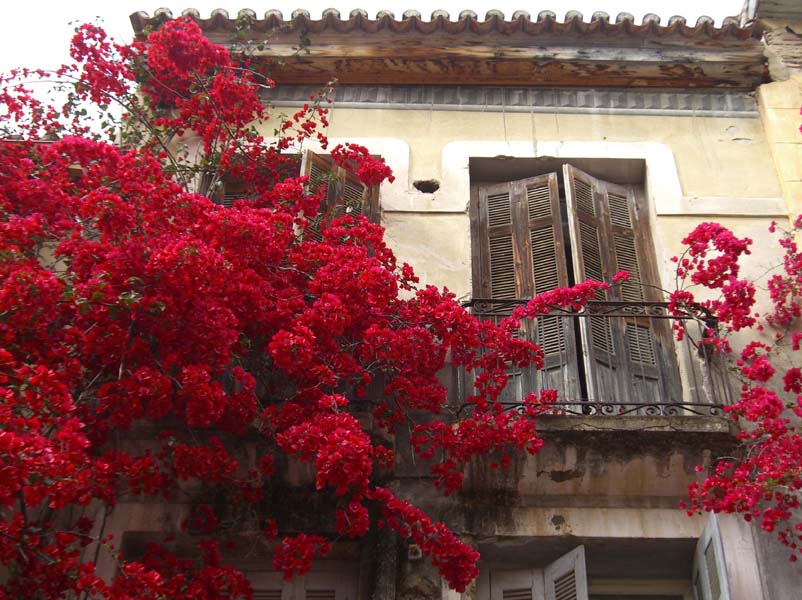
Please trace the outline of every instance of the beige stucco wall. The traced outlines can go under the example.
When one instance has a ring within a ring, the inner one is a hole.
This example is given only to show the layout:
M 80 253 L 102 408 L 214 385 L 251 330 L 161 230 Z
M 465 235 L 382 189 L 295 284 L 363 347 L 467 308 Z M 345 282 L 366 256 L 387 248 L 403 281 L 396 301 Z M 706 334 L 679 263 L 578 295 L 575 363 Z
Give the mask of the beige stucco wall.
M 785 215 L 797 189 L 802 210 L 802 183 L 796 171 L 775 170 L 774 160 L 797 141 L 784 134 L 790 110 L 778 105 L 776 133 L 765 109 L 766 127 L 760 118 L 617 116 L 598 114 L 546 114 L 333 108 L 328 133 L 333 142 L 358 141 L 385 158 L 398 176 L 395 183 L 382 186 L 381 200 L 388 241 L 400 259 L 413 265 L 423 282 L 447 287 L 461 297 L 471 294 L 470 238 L 467 211 L 470 183 L 467 160 L 471 157 L 493 157 L 636 158 L 644 160 L 656 252 L 665 288 L 671 285 L 671 256 L 681 251 L 680 239 L 700 220 L 716 219 L 757 241 L 746 273 L 761 273 L 778 258 L 774 245 L 766 243 L 768 223 Z M 561 456 L 544 455 L 527 459 L 512 487 L 521 500 L 506 520 L 495 523 L 494 535 L 567 536 L 638 538 L 696 538 L 703 524 L 701 519 L 689 519 L 676 507 L 688 480 L 696 476 L 692 467 L 705 459 L 699 454 L 677 448 L 657 456 L 636 445 L 632 456 L 613 461 L 606 453 L 591 471 L 573 448 L 560 449 Z M 120 540 L 125 532 L 174 530 L 186 511 L 184 505 L 149 505 L 134 503 L 120 506 L 106 526 Z M 726 558 L 735 577 L 731 582 L 737 598 L 761 598 L 752 568 L 754 551 L 750 537 L 739 522 L 731 520 L 722 532 L 736 550 Z M 442 187 L 432 195 L 418 192 L 411 186 L 415 180 L 437 179 Z M 435 511 L 449 506 L 437 496 L 417 498 L 431 501 Z M 115 567 L 107 558 L 100 569 L 110 575 Z M 555 532 L 554 515 L 559 513 L 565 525 Z M 435 493 L 427 483 L 427 494 Z
M 395 183 L 382 185 L 381 202 L 388 241 L 402 261 L 412 263 L 423 282 L 447 287 L 461 297 L 470 296 L 470 242 L 467 209 L 469 198 L 468 156 L 642 158 L 647 160 L 647 191 L 651 200 L 653 236 L 664 288 L 672 284 L 672 265 L 669 260 L 681 247 L 679 240 L 700 220 L 726 220 L 740 235 L 751 235 L 757 242 L 768 240 L 768 223 L 787 214 L 783 197 L 788 184 L 776 174 L 770 140 L 760 118 L 587 114 L 561 114 L 341 108 L 333 107 L 327 134 L 334 141 L 357 140 L 385 158 L 397 174 Z M 750 260 L 755 275 L 776 262 L 775 246 L 758 242 Z M 435 179 L 442 185 L 438 191 L 429 195 L 413 189 L 413 181 Z
M 757 278 L 778 262 L 778 252 L 767 231 L 770 221 L 787 216 L 788 190 L 795 186 L 774 163 L 773 138 L 761 118 L 622 116 L 598 114 L 524 114 L 520 113 L 361 109 L 334 108 L 328 133 L 334 142 L 356 139 L 387 159 L 398 177 L 395 183 L 382 186 L 381 199 L 387 238 L 400 260 L 412 263 L 423 282 L 447 287 L 462 298 L 471 295 L 470 237 L 467 210 L 470 181 L 467 162 L 470 157 L 492 157 L 639 158 L 646 161 L 646 188 L 650 203 L 652 232 L 663 285 L 669 290 L 673 282 L 671 257 L 682 251 L 681 239 L 701 220 L 716 220 L 757 242 L 746 262 L 745 275 Z M 503 535 L 662 538 L 698 536 L 704 521 L 689 519 L 675 508 L 691 475 L 686 472 L 696 463 L 678 449 L 661 468 L 650 455 L 638 455 L 622 463 L 606 462 L 600 471 L 557 482 L 540 476 L 544 468 L 527 465 L 513 487 L 522 504 L 489 534 Z M 759 577 L 754 568 L 754 551 L 749 533 L 737 520 L 729 519 L 722 533 L 732 551 L 727 554 L 734 597 L 761 598 Z M 433 194 L 420 193 L 411 186 L 415 180 L 437 179 L 442 187 Z M 566 529 L 554 532 L 552 519 L 556 511 L 565 519 Z M 460 597 L 444 590 L 444 598 Z M 570 470 L 569 455 L 563 461 Z
M 802 214 L 802 136 L 800 129 L 802 118 L 800 111 L 802 104 L 802 74 L 797 74 L 784 81 L 778 81 L 759 87 L 758 100 L 767 143 L 775 160 L 783 196 L 792 215 Z

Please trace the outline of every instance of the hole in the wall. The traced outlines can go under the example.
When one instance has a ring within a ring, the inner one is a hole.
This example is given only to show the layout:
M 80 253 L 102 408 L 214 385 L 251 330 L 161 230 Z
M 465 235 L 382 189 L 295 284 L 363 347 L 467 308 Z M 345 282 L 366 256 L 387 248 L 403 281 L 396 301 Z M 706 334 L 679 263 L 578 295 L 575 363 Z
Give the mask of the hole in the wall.
M 417 190 L 424 193 L 431 193 L 435 192 L 439 189 L 440 185 L 438 180 L 433 179 L 428 180 L 419 180 L 413 182 L 413 187 Z

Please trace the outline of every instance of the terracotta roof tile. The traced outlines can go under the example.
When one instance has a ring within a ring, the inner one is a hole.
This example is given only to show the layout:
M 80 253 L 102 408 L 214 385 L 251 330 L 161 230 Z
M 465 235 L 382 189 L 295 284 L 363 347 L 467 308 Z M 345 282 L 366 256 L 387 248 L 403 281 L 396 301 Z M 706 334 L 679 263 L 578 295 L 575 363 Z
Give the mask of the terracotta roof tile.
M 441 32 L 456 34 L 468 32 L 481 35 L 489 33 L 570 34 L 645 37 L 659 37 L 677 34 L 691 38 L 724 39 L 760 38 L 762 30 L 758 23 L 741 28 L 736 17 L 726 17 L 720 27 L 716 27 L 712 18 L 703 16 L 690 26 L 682 16 L 672 16 L 664 26 L 659 16 L 654 14 L 646 14 L 639 25 L 630 13 L 620 13 L 614 20 L 605 12 L 594 12 L 588 21 L 579 11 L 569 11 L 561 22 L 553 11 L 544 10 L 533 16 L 522 9 L 513 13 L 508 21 L 500 10 L 489 10 L 482 21 L 474 11 L 466 10 L 460 12 L 456 20 L 452 20 L 448 12 L 436 9 L 426 21 L 418 11 L 408 9 L 398 19 L 391 11 L 379 11 L 373 20 L 364 9 L 353 9 L 346 19 L 337 9 L 324 10 L 320 19 L 312 19 L 308 10 L 296 9 L 287 20 L 279 10 L 268 10 L 261 18 L 251 9 L 242 9 L 233 17 L 224 9 L 213 10 L 208 18 L 203 18 L 197 9 L 186 9 L 180 14 L 192 16 L 206 32 L 234 31 L 242 21 L 247 21 L 254 32 L 267 32 L 279 27 L 315 33 L 333 32 L 344 33 L 355 31 L 370 33 L 384 31 L 398 33 L 416 32 L 426 34 Z M 130 15 L 134 30 L 139 33 L 174 16 L 169 9 L 158 9 L 151 18 L 145 11 Z

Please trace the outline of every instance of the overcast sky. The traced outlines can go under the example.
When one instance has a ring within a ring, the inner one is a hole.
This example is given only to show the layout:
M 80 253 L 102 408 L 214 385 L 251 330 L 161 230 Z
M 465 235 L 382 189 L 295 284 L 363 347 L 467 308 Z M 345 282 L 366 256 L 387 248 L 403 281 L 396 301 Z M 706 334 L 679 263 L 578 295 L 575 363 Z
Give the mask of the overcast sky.
M 319 18 L 322 9 L 336 7 L 344 17 L 354 8 L 365 8 L 373 19 L 378 10 L 389 9 L 399 18 L 406 9 L 417 9 L 427 20 L 434 8 L 444 8 L 455 19 L 463 9 L 472 9 L 482 18 L 490 8 L 501 9 L 509 20 L 515 10 L 524 9 L 534 16 L 542 10 L 553 10 L 561 21 L 568 10 L 580 10 L 588 21 L 594 11 L 605 11 L 614 18 L 620 12 L 631 12 L 639 23 L 644 13 L 653 12 L 661 16 L 663 24 L 673 15 L 680 14 L 693 24 L 700 15 L 712 16 L 719 25 L 723 17 L 740 13 L 743 0 L 551 0 L 535 4 L 518 0 L 377 0 L 352 0 L 345 2 L 334 0 L 261 0 L 258 4 L 250 0 L 235 2 L 228 0 L 186 0 L 181 4 L 154 3 L 150 0 L 104 0 L 50 1 L 34 0 L 30 2 L 3 2 L 4 27 L 0 42 L 0 72 L 18 66 L 52 68 L 66 61 L 73 23 L 91 21 L 100 16 L 109 34 L 128 42 L 133 34 L 128 16 L 139 9 L 151 13 L 160 6 L 169 6 L 176 16 L 186 7 L 196 8 L 206 17 L 214 8 L 224 8 L 234 17 L 240 8 L 253 8 L 260 17 L 267 9 L 278 8 L 288 19 L 293 10 L 300 7 L 307 9 L 314 18 Z

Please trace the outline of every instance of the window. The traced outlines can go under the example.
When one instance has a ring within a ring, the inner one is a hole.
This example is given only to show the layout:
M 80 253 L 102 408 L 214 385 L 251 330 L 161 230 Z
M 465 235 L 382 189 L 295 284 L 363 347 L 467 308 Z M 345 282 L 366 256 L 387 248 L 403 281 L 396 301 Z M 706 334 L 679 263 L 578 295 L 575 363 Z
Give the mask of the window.
M 523 325 L 521 334 L 543 347 L 546 367 L 538 372 L 512 372 L 508 399 L 519 401 L 524 394 L 544 388 L 556 389 L 563 400 L 591 399 L 602 402 L 629 403 L 681 402 L 679 378 L 669 322 L 650 313 L 650 307 L 661 301 L 644 197 L 641 187 L 606 182 L 566 164 L 560 173 L 552 172 L 525 179 L 472 187 L 471 215 L 474 308 L 492 319 L 509 313 L 516 301 L 587 279 L 609 281 L 621 269 L 630 272 L 630 281 L 605 293 L 601 291 L 582 318 L 555 312 Z
M 301 167 L 301 174 L 308 177 L 310 190 L 315 191 L 324 182 L 327 186 L 326 195 L 318 216 L 308 230 L 307 234 L 319 239 L 319 224 L 325 218 L 341 216 L 345 214 L 358 215 L 363 215 L 373 222 L 379 222 L 380 218 L 378 198 L 378 186 L 364 186 L 355 174 L 335 164 L 329 156 L 322 155 L 307 151 L 304 155 Z
M 696 547 L 692 580 L 695 600 L 730 600 L 723 546 L 721 539 L 716 515 L 712 512 Z
M 249 577 L 254 591 L 253 600 L 357 600 L 357 577 L 353 570 L 345 569 L 341 572 L 311 572 L 303 577 L 297 577 L 291 581 L 284 581 L 280 573 L 250 573 Z
M 542 569 L 491 572 L 489 578 L 489 596 L 491 600 L 588 600 L 584 546 L 579 546 Z
M 589 540 L 550 562 L 543 562 L 545 541 L 537 544 L 537 538 L 529 538 L 527 543 L 514 550 L 512 546 L 505 550 L 505 554 L 497 554 L 494 563 L 483 566 L 477 588 L 477 600 L 730 600 L 723 547 L 718 529 L 715 515 L 711 514 L 694 552 L 691 540 L 647 540 L 643 539 Z M 510 552 L 514 552 L 514 559 L 519 565 L 524 548 L 532 549 L 532 554 L 540 554 L 539 568 L 508 570 L 504 569 L 502 556 L 509 558 Z M 674 554 L 679 544 L 685 549 L 671 564 L 666 564 L 666 557 Z M 637 542 L 640 554 L 633 554 L 633 542 Z
M 355 174 L 335 164 L 329 156 L 307 151 L 302 156 L 299 170 L 297 159 L 280 165 L 279 172 L 281 178 L 287 178 L 299 173 L 309 178 L 309 190 L 316 191 L 323 182 L 327 185 L 326 197 L 321 207 L 319 220 L 325 218 L 325 215 L 340 216 L 344 214 L 363 215 L 373 222 L 379 222 L 378 186 L 364 186 Z M 224 178 L 213 200 L 227 208 L 231 206 L 236 199 L 248 197 L 248 190 L 241 180 Z

